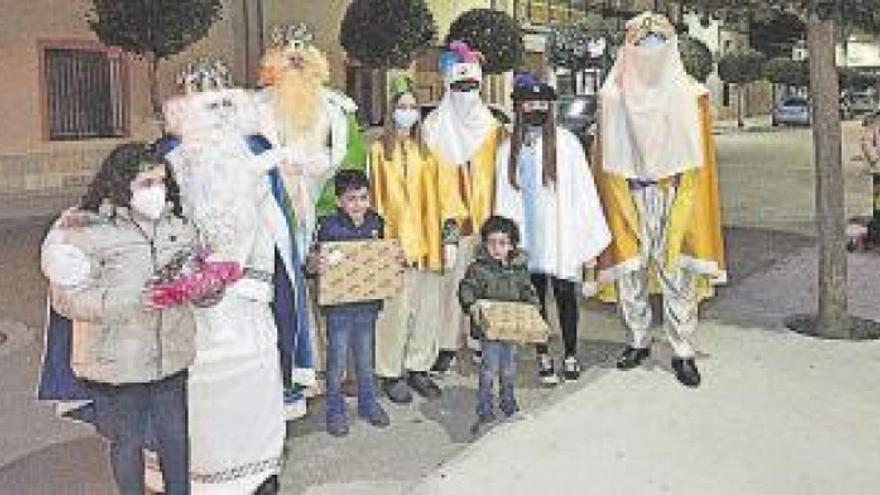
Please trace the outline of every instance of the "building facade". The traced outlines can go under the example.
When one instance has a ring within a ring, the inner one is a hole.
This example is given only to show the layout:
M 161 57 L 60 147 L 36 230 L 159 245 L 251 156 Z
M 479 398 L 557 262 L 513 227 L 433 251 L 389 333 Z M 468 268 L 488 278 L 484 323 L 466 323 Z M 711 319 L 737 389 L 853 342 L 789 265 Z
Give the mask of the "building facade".
M 0 80 L 0 113 L 4 118 L 0 125 L 0 198 L 25 195 L 62 195 L 77 198 L 100 162 L 110 149 L 120 142 L 133 139 L 149 140 L 159 136 L 160 127 L 150 105 L 148 67 L 143 61 L 100 43 L 87 24 L 91 0 L 71 0 L 60 2 L 53 0 L 0 0 L 0 11 L 5 12 L 0 24 L 0 64 L 5 75 Z M 193 57 L 208 56 L 221 58 L 229 64 L 234 79 L 242 85 L 252 81 L 259 55 L 259 25 L 255 22 L 261 0 L 224 0 L 223 18 L 214 25 L 207 37 L 183 53 L 162 62 L 159 75 L 160 91 L 166 96 L 176 92 L 175 76 Z

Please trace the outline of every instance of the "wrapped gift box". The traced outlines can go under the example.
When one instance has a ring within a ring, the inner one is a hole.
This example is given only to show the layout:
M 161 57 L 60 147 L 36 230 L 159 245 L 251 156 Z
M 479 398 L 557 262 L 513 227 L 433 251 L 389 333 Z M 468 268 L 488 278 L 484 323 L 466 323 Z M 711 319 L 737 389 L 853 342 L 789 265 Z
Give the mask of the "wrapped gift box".
M 525 343 L 546 343 L 549 337 L 549 328 L 536 306 L 526 303 L 481 300 L 477 302 L 478 308 L 477 322 L 484 331 L 487 340 L 492 340 Z
M 362 241 L 321 242 L 320 251 L 327 261 L 326 271 L 318 277 L 318 303 L 322 306 L 387 299 L 396 295 L 403 287 L 403 275 L 402 252 L 397 240 L 366 240 Z

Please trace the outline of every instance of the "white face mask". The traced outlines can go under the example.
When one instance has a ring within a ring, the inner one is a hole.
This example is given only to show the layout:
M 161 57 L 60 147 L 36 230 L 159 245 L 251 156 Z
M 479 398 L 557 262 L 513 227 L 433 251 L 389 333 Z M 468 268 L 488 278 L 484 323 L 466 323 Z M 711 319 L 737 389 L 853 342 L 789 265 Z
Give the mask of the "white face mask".
M 419 115 L 419 111 L 415 109 L 396 109 L 393 114 L 393 119 L 395 124 L 398 129 L 409 129 L 418 121 Z
M 150 220 L 158 220 L 161 216 L 166 206 L 166 188 L 160 185 L 144 188 L 140 188 L 134 191 L 131 200 L 131 208 Z
M 468 91 L 464 92 L 456 91 L 452 91 L 450 95 L 452 105 L 457 113 L 460 115 L 466 115 L 475 107 L 483 104 L 480 93 L 481 92 L 475 90 L 473 91 Z

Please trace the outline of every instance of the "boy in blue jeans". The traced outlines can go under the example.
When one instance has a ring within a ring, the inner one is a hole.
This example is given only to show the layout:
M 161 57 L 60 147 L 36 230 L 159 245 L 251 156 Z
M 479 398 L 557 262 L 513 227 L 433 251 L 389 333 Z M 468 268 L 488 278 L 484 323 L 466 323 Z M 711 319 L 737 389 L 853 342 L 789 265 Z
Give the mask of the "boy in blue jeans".
M 518 348 L 515 342 L 486 340 L 483 330 L 473 322 L 478 300 L 486 300 L 524 302 L 538 306 L 539 300 L 528 271 L 525 254 L 517 249 L 519 241 L 519 229 L 512 219 L 493 215 L 485 223 L 481 230 L 481 244 L 475 260 L 471 263 L 459 285 L 458 297 L 463 310 L 472 316 L 471 334 L 473 338 L 481 341 L 482 358 L 480 366 L 477 411 L 478 418 L 472 432 L 476 435 L 481 427 L 495 421 L 493 398 L 493 379 L 500 374 L 500 409 L 507 418 L 519 410 L 514 394 Z
M 350 346 L 354 357 L 357 386 L 358 415 L 374 426 L 383 428 L 389 425 L 389 418 L 377 401 L 374 382 L 374 340 L 376 320 L 381 307 L 380 300 L 326 306 L 321 309 L 326 318 L 327 336 L 326 383 L 326 426 L 328 433 L 334 436 L 346 436 L 349 431 L 348 420 L 342 390 L 342 376 L 345 370 Z M 338 209 L 337 213 L 320 219 L 317 231 L 317 242 L 356 241 L 382 238 L 384 223 L 381 217 L 370 208 L 369 181 L 363 172 L 356 170 L 342 170 L 334 178 Z M 326 260 L 313 253 L 309 260 L 309 271 L 320 274 L 326 269 Z

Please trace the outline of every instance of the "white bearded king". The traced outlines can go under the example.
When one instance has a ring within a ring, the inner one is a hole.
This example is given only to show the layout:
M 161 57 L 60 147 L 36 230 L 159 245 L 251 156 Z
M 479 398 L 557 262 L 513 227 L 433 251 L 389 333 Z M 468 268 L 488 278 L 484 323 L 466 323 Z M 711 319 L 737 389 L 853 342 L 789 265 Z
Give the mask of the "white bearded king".
M 255 152 L 248 139 L 258 131 L 254 96 L 242 89 L 229 88 L 225 70 L 221 64 L 206 61 L 191 65 L 181 80 L 188 94 L 173 98 L 165 103 L 165 115 L 169 136 L 165 138 L 166 157 L 179 181 L 185 212 L 214 249 L 212 256 L 239 263 L 245 269 L 246 277 L 229 288 L 215 306 L 197 309 L 196 360 L 189 370 L 188 395 L 192 494 L 252 493 L 280 472 L 285 431 L 279 351 L 279 333 L 271 307 L 275 293 L 272 277 L 276 274 L 276 251 L 270 222 L 266 217 L 267 206 L 274 207 L 266 174 L 280 163 L 279 151 Z
M 606 283 L 600 296 L 607 300 L 618 300 L 626 323 L 631 332 L 630 344 L 618 361 L 618 368 L 627 369 L 637 366 L 649 355 L 651 315 L 648 292 L 663 293 L 665 329 L 675 356 L 672 362 L 678 380 L 691 388 L 699 385 L 700 377 L 695 364 L 691 337 L 697 327 L 697 300 L 712 293 L 710 284 L 723 282 L 726 276 L 717 192 L 717 177 L 709 111 L 708 91 L 686 73 L 680 58 L 675 30 L 665 17 L 646 12 L 628 22 L 626 40 L 600 94 L 600 112 L 596 180 L 614 240 L 600 261 L 599 280 Z

